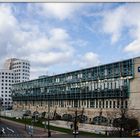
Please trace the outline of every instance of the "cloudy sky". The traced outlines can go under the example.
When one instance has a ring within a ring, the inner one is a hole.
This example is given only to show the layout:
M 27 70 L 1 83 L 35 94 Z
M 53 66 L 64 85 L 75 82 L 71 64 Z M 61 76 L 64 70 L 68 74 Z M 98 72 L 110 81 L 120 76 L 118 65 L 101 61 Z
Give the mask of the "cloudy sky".
M 121 60 L 131 58 L 136 56 L 140 56 L 140 3 L 1 3 L 0 6 L 0 63 L 1 67 L 2 67 L 4 60 L 8 58 L 15 57 L 22 59 L 28 59 L 31 64 L 31 79 L 36 78 L 40 75 L 48 74 L 49 75 L 61 73 L 80 69 Z

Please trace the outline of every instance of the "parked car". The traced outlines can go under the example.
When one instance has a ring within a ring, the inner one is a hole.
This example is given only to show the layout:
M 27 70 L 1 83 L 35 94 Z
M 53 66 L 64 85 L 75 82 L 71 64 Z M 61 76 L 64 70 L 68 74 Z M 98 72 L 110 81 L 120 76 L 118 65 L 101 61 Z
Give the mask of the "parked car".
M 140 129 L 134 129 L 132 132 L 132 136 L 136 137 L 140 137 Z

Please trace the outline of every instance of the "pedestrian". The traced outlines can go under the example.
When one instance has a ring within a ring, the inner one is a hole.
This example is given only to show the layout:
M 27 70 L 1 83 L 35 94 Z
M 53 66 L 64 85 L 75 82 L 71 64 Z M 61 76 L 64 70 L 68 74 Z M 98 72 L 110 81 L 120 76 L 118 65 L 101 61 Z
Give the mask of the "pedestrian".
M 73 124 L 70 125 L 71 129 L 73 128 Z
M 76 126 L 76 130 L 78 130 L 78 126 Z

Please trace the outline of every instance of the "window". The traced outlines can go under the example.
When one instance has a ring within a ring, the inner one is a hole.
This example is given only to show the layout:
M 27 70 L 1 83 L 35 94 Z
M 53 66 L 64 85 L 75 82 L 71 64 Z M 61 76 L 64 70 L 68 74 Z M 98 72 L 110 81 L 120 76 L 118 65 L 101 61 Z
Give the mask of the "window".
M 129 102 L 125 101 L 125 108 L 128 108 L 128 103 Z
M 111 83 L 111 87 L 110 87 L 112 90 L 112 81 Z
M 117 101 L 117 107 L 118 109 L 120 105 L 120 101 Z
M 104 108 L 104 99 L 102 102 L 102 108 Z
M 125 107 L 123 105 L 123 99 L 121 102 L 121 108 Z
M 98 101 L 96 99 L 96 108 L 98 108 Z
M 115 108 L 115 101 L 113 101 L 113 108 Z
M 99 101 L 99 108 L 101 108 L 101 101 Z
M 110 108 L 112 108 L 112 101 L 110 101 Z
M 106 108 L 108 108 L 108 101 L 106 101 Z
M 95 108 L 95 101 L 93 100 L 90 101 L 90 106 L 91 108 Z

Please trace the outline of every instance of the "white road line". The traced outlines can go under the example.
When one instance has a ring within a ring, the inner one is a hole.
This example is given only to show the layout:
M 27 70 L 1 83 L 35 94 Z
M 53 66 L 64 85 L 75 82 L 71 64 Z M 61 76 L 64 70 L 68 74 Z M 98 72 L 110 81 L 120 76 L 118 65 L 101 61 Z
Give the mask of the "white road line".
M 2 133 L 5 133 L 5 130 L 2 126 Z
M 11 129 L 7 127 L 7 129 L 13 133 L 14 133 L 14 130 Z

